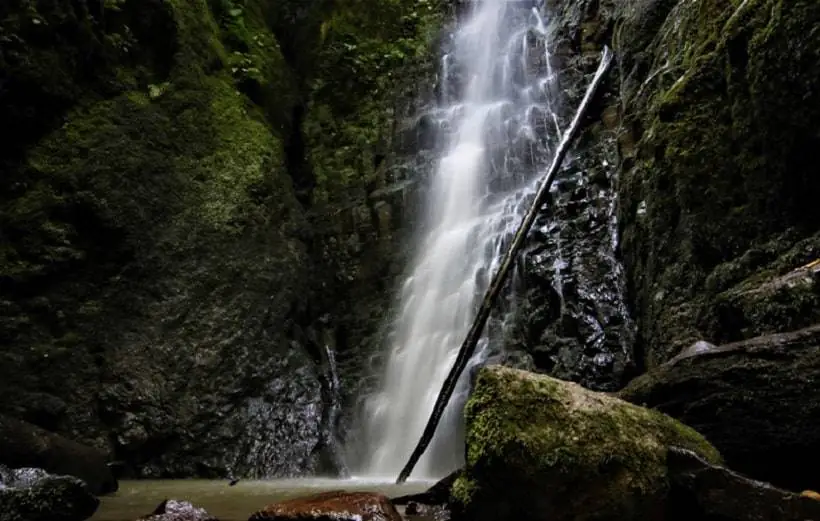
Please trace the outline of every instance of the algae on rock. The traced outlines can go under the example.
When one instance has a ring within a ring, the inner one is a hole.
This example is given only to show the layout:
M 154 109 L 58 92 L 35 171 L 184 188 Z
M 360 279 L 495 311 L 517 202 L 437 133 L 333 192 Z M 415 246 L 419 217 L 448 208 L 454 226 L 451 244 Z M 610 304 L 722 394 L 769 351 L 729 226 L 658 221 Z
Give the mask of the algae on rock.
M 473 394 L 466 407 L 467 434 L 466 443 L 466 469 L 453 486 L 452 493 L 456 511 L 467 519 L 577 520 L 606 518 L 639 521 L 661 505 L 668 488 L 665 460 L 668 446 L 673 445 L 693 450 L 711 462 L 720 462 L 720 455 L 704 438 L 692 429 L 661 413 L 636 406 L 607 395 L 587 390 L 577 384 L 499 366 L 490 366 L 480 371 Z

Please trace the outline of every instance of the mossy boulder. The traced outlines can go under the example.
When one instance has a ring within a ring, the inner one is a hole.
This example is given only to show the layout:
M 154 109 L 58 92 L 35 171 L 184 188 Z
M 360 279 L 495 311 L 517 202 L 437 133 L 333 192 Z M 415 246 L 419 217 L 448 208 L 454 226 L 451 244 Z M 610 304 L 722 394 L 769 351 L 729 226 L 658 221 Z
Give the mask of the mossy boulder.
M 669 487 L 666 463 L 667 449 L 672 445 L 691 449 L 713 463 L 721 460 L 719 453 L 696 431 L 661 413 L 636 406 L 607 395 L 586 390 L 580 385 L 509 368 L 490 366 L 480 371 L 473 394 L 466 407 L 466 468 L 452 487 L 452 497 L 458 517 L 477 521 L 490 520 L 642 520 L 658 519 Z

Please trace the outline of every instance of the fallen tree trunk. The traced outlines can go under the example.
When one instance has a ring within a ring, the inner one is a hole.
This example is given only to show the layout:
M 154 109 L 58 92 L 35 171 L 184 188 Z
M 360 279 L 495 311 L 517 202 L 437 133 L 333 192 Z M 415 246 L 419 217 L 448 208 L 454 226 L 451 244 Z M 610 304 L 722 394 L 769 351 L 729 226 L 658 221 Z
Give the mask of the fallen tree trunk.
M 397 483 L 404 483 L 431 441 L 441 417 L 447 406 L 461 374 L 474 353 L 494 304 L 500 294 L 513 263 L 541 207 L 546 199 L 555 176 L 560 168 L 572 142 L 580 130 L 581 123 L 602 80 L 611 65 L 613 55 L 606 46 L 603 51 L 599 67 L 569 127 L 565 132 L 546 175 L 537 192 L 534 200 L 519 226 L 498 270 L 486 292 L 480 307 L 471 327 L 459 351 L 457 358 L 440 391 L 431 415 L 418 443 L 405 466 L 397 478 Z

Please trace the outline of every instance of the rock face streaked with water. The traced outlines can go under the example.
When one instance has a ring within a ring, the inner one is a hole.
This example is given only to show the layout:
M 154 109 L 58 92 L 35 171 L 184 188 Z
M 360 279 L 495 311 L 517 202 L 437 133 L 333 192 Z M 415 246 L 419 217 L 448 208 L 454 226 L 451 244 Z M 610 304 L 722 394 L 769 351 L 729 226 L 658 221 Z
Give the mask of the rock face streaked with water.
M 425 6 L 370 0 L 350 5 L 307 0 L 210 2 L 196 0 L 91 2 L 0 1 L 1 121 L 14 131 L 0 152 L 0 341 L 0 411 L 106 451 L 128 476 L 290 476 L 318 471 L 335 475 L 341 466 L 332 449 L 335 413 L 345 398 L 332 379 L 351 389 L 362 376 L 368 338 L 378 327 L 401 244 L 393 234 L 401 218 L 403 190 L 393 190 L 393 124 L 414 100 L 418 80 L 432 75 L 428 59 L 442 11 L 436 1 Z M 333 376 L 321 360 L 327 347 L 337 350 L 338 374 Z

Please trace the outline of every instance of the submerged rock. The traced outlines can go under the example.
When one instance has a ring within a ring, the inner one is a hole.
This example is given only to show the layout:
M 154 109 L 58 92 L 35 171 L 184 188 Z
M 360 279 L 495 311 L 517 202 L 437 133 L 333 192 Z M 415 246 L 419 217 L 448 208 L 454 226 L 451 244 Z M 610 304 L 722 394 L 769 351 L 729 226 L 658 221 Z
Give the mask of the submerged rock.
M 666 454 L 668 445 L 677 445 L 693 450 L 711 462 L 720 462 L 720 455 L 700 434 L 666 415 L 633 405 L 608 395 L 587 390 L 579 385 L 535 374 L 502 367 L 487 367 L 480 372 L 474 393 L 467 405 L 467 464 L 463 475 L 457 479 L 452 491 L 454 515 L 459 519 L 498 521 L 616 519 L 624 521 L 653 519 L 664 504 L 668 491 Z
M 401 516 L 387 497 L 379 493 L 361 492 L 331 491 L 329 492 L 287 500 L 269 505 L 262 510 L 253 514 L 248 521 L 306 521 L 310 520 L 325 521 L 402 521 Z
M 724 521 L 799 521 L 820 519 L 820 502 L 810 496 L 780 489 L 763 482 L 752 480 L 727 468 L 711 464 L 691 451 L 674 447 L 668 451 L 667 461 L 672 485 L 668 510 L 670 520 L 717 519 Z
M 77 478 L 66 476 L 53 476 L 40 469 L 26 468 L 13 470 L 0 465 L 0 521 L 82 521 L 91 517 L 99 506 L 99 501 L 89 490 L 85 483 Z
M 820 402 L 817 394 L 817 383 L 820 379 L 820 325 L 788 333 L 762 336 L 745 341 L 722 345 L 699 354 L 679 357 L 634 380 L 618 395 L 625 400 L 655 408 L 680 420 L 701 432 L 716 446 L 732 468 L 756 478 L 798 491 L 820 488 Z
M 104 494 L 116 491 L 118 484 L 106 462 L 102 453 L 90 447 L 86 446 L 22 421 L 0 415 L 0 463 L 12 467 L 35 467 L 46 472 L 74 476 L 84 480 L 91 492 L 97 494 Z
M 149 515 L 138 520 L 141 521 L 218 521 L 214 517 L 207 513 L 204 509 L 195 507 L 191 503 L 172 499 L 168 499 L 159 504 L 155 510 Z

